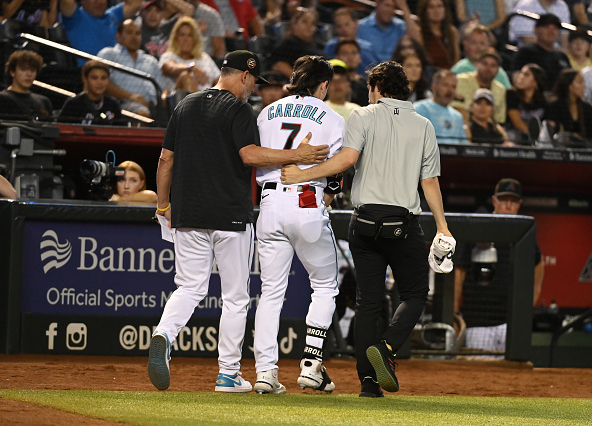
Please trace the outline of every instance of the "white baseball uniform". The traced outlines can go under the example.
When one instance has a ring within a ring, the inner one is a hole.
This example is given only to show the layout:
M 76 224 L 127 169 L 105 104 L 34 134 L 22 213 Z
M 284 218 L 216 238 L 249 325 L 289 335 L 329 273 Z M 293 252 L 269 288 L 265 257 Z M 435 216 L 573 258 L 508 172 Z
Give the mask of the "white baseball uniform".
M 335 306 L 335 298 L 338 293 L 336 243 L 323 200 L 323 189 L 326 185 L 325 177 L 307 183 L 315 190 L 317 208 L 299 208 L 299 194 L 302 190 L 302 185 L 281 185 L 281 167 L 257 168 L 257 182 L 263 189 L 256 231 L 261 269 L 261 297 L 256 311 L 254 349 L 257 373 L 277 368 L 279 318 L 288 284 L 288 278 L 294 251 L 309 274 L 313 294 L 306 321 L 307 326 L 327 330 L 331 324 Z M 293 95 L 279 100 L 263 109 L 257 120 L 260 134 L 261 146 L 276 149 L 295 149 L 308 133 L 313 133 L 309 144 L 316 145 L 328 144 L 331 157 L 341 149 L 346 121 L 317 97 Z M 307 335 L 306 342 L 308 347 L 322 348 L 323 338 Z M 302 168 L 311 166 L 298 165 Z

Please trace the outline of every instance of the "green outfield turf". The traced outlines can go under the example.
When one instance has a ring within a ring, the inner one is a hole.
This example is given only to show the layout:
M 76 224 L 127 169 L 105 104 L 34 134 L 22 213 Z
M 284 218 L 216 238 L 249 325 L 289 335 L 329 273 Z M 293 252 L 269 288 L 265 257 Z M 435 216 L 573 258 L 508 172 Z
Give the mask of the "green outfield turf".
M 437 424 L 546 425 L 590 425 L 592 421 L 592 399 L 507 398 L 435 397 L 422 397 L 389 395 L 380 399 L 360 398 L 356 395 L 289 394 L 279 395 L 197 393 L 179 392 L 62 391 L 0 390 L 0 397 L 29 402 L 91 417 L 131 424 L 148 425 L 194 424 L 199 425 L 208 424 L 249 425 L 255 424 L 294 425 L 401 424 L 412 425 L 418 424 L 431 425 Z

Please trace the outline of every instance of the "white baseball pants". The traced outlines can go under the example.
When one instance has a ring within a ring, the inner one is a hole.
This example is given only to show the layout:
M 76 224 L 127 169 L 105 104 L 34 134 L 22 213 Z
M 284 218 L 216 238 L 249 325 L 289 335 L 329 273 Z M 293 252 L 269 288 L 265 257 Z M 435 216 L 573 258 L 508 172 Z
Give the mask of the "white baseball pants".
M 252 262 L 254 243 L 253 225 L 248 223 L 246 231 L 239 232 L 181 228 L 175 230 L 175 264 L 176 268 L 175 283 L 177 287 L 166 304 L 160 322 L 154 332 L 166 332 L 170 342 L 174 341 L 180 331 L 190 319 L 198 303 L 204 299 L 208 292 L 210 276 L 215 258 L 220 275 L 223 306 L 220 321 L 218 347 L 220 372 L 226 374 L 234 374 L 239 371 L 249 302 L 250 267 Z
M 307 325 L 325 329 L 329 328 L 335 308 L 335 298 L 338 293 L 337 270 L 337 254 L 336 243 L 330 223 L 328 214 L 322 201 L 323 195 L 322 189 L 316 188 L 317 208 L 300 208 L 298 202 L 298 185 L 282 185 L 277 182 L 277 189 L 263 189 L 257 228 L 258 248 L 261 267 L 261 297 L 256 311 L 255 324 L 254 350 L 256 371 L 260 372 L 278 368 L 276 364 L 278 360 L 278 337 L 280 314 L 288 284 L 288 278 L 294 253 L 296 253 L 308 273 L 313 293 L 306 320 Z

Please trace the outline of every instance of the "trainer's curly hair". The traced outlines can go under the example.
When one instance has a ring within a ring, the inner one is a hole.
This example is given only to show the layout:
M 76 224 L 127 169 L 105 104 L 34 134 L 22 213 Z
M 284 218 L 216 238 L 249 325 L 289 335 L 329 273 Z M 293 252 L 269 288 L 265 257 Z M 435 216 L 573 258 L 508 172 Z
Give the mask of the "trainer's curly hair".
M 334 74 L 333 68 L 329 62 L 324 58 L 320 56 L 309 55 L 298 58 L 294 65 L 294 70 L 290 79 L 290 83 L 287 88 L 291 94 L 303 96 L 313 96 L 319 85 L 325 81 L 331 82 Z
M 407 77 L 403 68 L 400 64 L 394 61 L 387 61 L 381 63 L 370 70 L 366 72 L 368 76 L 368 83 L 372 91 L 377 86 L 382 96 L 405 101 L 409 98 L 411 91 Z

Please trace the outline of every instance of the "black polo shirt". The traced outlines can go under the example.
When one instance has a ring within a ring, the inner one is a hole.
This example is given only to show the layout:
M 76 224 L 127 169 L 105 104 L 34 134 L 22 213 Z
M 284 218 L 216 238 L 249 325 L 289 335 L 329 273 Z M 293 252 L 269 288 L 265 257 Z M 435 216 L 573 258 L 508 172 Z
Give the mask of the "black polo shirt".
M 251 168 L 244 164 L 239 154 L 239 150 L 249 145 L 260 145 L 256 119 L 252 107 L 226 90 L 208 89 L 190 95 L 178 104 L 169 122 L 162 147 L 174 152 L 171 198 L 173 227 L 199 228 L 232 231 L 245 231 L 247 223 L 253 223 L 253 213 L 251 179 Z

